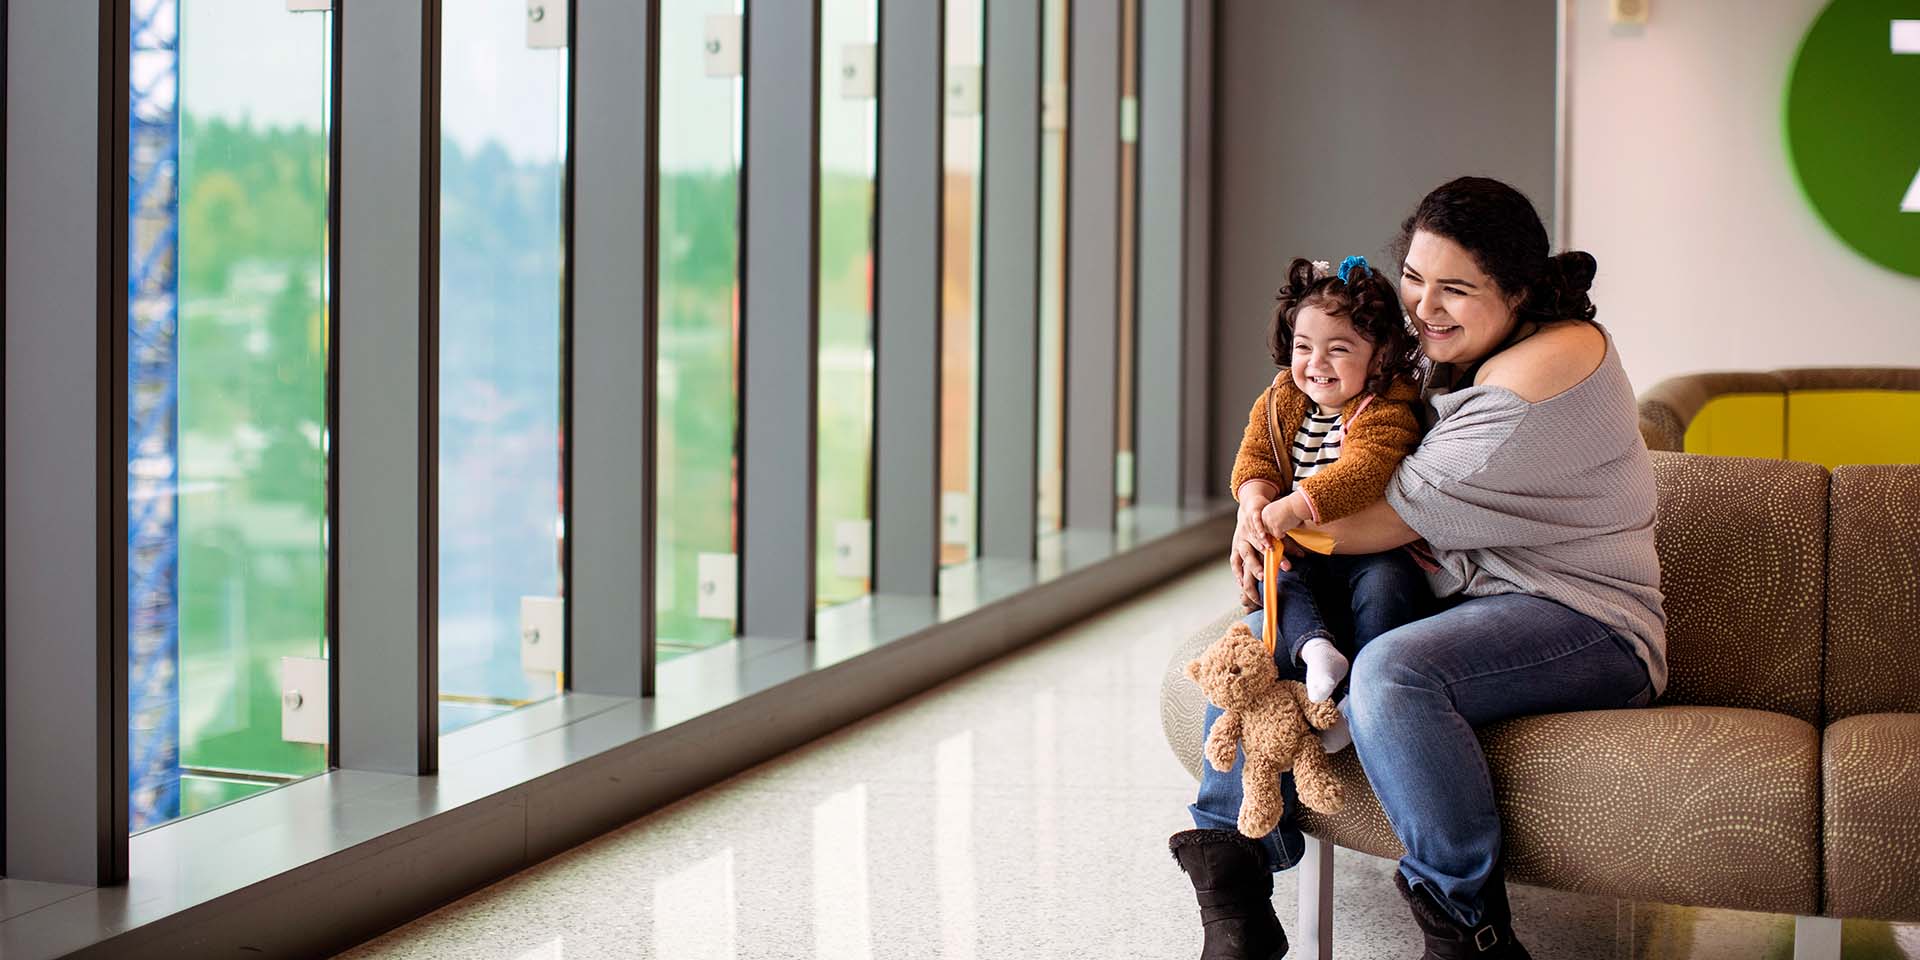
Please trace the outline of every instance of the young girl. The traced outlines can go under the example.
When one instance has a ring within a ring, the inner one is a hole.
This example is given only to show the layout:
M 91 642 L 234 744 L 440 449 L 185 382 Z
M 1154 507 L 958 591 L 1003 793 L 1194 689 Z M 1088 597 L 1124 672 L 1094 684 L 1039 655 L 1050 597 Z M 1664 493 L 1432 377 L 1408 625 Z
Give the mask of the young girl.
M 1396 290 L 1360 257 L 1348 257 L 1336 275 L 1326 264 L 1294 259 L 1272 320 L 1270 342 L 1279 373 L 1253 405 L 1232 475 L 1233 491 L 1244 515 L 1256 511 L 1275 548 L 1294 527 L 1338 520 L 1381 498 L 1398 463 L 1419 442 L 1417 340 L 1406 325 Z M 1276 658 L 1283 649 L 1295 667 L 1304 667 L 1309 698 L 1322 701 L 1334 693 L 1359 648 L 1381 633 L 1415 619 L 1427 594 L 1424 578 L 1410 556 L 1399 550 L 1369 555 L 1304 554 L 1280 575 Z M 1344 726 L 1322 738 L 1330 751 L 1346 746 Z

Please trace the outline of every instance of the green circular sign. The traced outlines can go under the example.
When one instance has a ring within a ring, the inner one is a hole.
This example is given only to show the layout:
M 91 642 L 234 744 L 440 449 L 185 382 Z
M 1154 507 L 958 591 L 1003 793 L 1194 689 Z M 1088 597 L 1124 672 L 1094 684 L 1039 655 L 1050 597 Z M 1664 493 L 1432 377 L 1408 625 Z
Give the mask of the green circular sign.
M 1801 45 L 1790 72 L 1785 102 L 1785 132 L 1790 160 L 1800 184 L 1817 213 L 1844 242 L 1869 259 L 1904 274 L 1920 276 L 1920 0 L 1833 0 L 1814 22 Z

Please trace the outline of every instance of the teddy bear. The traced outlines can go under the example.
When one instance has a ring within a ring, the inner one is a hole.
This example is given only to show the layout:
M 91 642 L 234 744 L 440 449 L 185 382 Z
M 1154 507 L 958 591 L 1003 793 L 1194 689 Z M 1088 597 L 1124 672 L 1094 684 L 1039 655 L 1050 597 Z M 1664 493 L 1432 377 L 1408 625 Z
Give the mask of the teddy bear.
M 1333 701 L 1310 702 L 1303 683 L 1280 679 L 1271 653 L 1243 622 L 1239 622 L 1187 666 L 1185 671 L 1211 701 L 1225 711 L 1213 725 L 1203 753 L 1216 771 L 1231 771 L 1238 747 L 1244 746 L 1246 761 L 1242 771 L 1243 798 L 1238 821 L 1238 831 L 1251 838 L 1265 837 L 1278 825 L 1284 811 L 1279 776 L 1288 770 L 1294 771 L 1299 798 L 1309 807 L 1324 814 L 1338 813 L 1343 804 L 1342 789 L 1314 730 L 1327 730 L 1341 719 Z

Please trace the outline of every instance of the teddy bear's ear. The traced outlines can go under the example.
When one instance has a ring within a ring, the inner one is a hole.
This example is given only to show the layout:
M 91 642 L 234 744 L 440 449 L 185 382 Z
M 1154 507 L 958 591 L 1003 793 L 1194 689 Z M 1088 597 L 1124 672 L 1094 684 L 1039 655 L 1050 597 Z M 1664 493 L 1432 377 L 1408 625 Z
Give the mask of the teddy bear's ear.
M 1188 663 L 1185 668 L 1185 674 L 1191 680 L 1198 683 L 1200 679 L 1200 673 L 1201 661 L 1196 659 Z

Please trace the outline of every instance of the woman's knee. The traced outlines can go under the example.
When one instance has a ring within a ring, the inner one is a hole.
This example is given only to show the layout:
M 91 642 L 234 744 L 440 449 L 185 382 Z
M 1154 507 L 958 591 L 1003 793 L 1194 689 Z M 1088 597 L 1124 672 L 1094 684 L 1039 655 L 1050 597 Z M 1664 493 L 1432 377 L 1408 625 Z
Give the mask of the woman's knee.
M 1425 677 L 1420 670 L 1418 622 L 1384 633 L 1362 648 L 1353 662 L 1350 677 L 1348 716 L 1357 728 L 1366 726 L 1371 720 L 1391 712 L 1396 699 L 1427 686 Z

